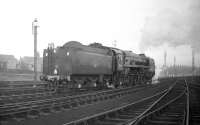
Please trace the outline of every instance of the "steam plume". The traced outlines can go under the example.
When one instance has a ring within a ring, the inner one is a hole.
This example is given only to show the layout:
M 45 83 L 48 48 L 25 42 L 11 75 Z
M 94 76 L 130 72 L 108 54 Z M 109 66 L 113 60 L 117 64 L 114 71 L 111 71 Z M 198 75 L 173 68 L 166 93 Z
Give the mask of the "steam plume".
M 161 10 L 156 16 L 147 18 L 144 27 L 142 31 L 142 36 L 140 44 L 140 49 L 143 51 L 151 46 L 154 47 L 160 46 L 166 43 L 170 46 L 176 47 L 182 45 L 188 45 L 192 47 L 196 52 L 200 50 L 200 1 L 198 0 L 186 0 L 188 4 L 182 8 L 181 7 L 181 11 L 177 11 L 177 9 L 169 8 Z

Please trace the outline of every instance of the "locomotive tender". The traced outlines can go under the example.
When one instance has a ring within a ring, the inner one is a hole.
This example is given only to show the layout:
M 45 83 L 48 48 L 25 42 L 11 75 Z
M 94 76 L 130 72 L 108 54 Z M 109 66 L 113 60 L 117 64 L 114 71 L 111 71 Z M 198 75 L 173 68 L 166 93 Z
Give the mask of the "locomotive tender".
M 56 81 L 60 83 L 64 83 L 71 87 L 79 88 L 82 87 L 87 87 L 110 86 L 114 87 L 123 86 L 131 86 L 136 84 L 140 84 L 150 82 L 155 73 L 155 68 L 154 59 L 147 57 L 143 54 L 136 54 L 130 51 L 125 51 L 115 48 L 103 46 L 98 43 L 94 43 L 87 46 L 75 41 L 70 41 L 60 47 L 54 48 L 53 44 L 44 50 L 43 57 L 43 75 L 41 78 L 42 80 L 51 81 Z

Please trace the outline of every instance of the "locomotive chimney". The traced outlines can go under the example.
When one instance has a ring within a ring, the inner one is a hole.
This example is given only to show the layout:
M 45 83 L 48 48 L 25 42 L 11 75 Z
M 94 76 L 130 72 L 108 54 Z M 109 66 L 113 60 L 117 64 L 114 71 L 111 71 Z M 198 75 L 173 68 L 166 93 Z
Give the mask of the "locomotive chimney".
M 34 80 L 37 81 L 37 33 L 38 23 L 37 25 L 38 22 L 36 18 L 32 23 L 32 27 L 34 38 Z

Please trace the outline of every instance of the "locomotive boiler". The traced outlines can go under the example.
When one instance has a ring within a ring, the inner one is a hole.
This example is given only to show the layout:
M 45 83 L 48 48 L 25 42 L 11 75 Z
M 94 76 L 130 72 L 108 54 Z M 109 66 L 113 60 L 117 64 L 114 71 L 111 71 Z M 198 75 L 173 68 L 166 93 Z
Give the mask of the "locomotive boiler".
M 44 50 L 43 57 L 43 74 L 41 77 L 42 80 L 64 83 L 70 87 L 80 88 L 81 87 L 106 87 L 131 86 L 137 84 L 144 84 L 150 82 L 155 73 L 155 67 L 154 60 L 148 57 L 143 54 L 136 54 L 130 51 L 124 51 L 116 48 L 108 47 L 102 45 L 98 43 L 94 43 L 87 46 L 75 41 L 70 41 L 72 42 L 68 42 L 62 46 L 54 48 L 51 44 L 47 49 Z

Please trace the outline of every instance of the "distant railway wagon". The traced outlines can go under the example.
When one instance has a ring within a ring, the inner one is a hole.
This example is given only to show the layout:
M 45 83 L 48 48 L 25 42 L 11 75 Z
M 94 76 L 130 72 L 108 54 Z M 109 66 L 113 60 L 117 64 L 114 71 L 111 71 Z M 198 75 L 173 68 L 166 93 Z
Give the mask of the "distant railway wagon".
M 60 47 L 55 48 L 51 45 L 46 49 L 44 50 L 43 59 L 43 75 L 41 76 L 41 80 L 54 81 L 71 85 L 74 87 L 83 87 L 87 86 L 87 87 L 110 86 L 114 87 L 123 86 L 131 86 L 136 84 L 150 82 L 155 73 L 155 67 L 154 60 L 148 57 L 143 54 L 136 54 L 130 51 L 125 51 L 115 48 L 103 46 L 98 43 L 94 43 L 87 46 L 75 41 L 72 41 L 67 43 Z

